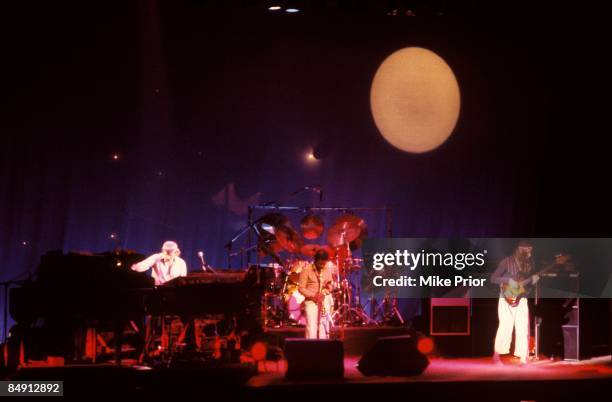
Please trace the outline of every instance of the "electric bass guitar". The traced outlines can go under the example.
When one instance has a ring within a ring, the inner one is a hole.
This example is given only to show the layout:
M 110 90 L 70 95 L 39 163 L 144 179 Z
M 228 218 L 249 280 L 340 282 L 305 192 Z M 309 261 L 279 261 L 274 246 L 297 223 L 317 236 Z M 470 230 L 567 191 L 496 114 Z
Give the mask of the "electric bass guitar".
M 532 288 L 533 277 L 536 275 L 540 275 L 555 267 L 557 264 L 554 263 L 547 266 L 535 274 L 531 274 L 526 277 L 522 276 L 516 279 L 515 280 L 514 284 L 506 283 L 501 284 L 501 288 L 502 294 L 506 302 L 512 307 L 516 307 L 524 296 L 531 292 Z

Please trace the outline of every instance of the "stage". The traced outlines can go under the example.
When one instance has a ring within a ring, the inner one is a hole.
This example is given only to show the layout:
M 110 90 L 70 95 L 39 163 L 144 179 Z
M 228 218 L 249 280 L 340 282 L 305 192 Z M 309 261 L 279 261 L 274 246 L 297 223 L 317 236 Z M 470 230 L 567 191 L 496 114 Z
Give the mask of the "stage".
M 285 379 L 286 365 L 285 360 L 260 362 L 256 365 L 238 365 L 211 367 L 154 368 L 131 365 L 118 366 L 106 364 L 54 367 L 23 368 L 13 379 L 26 380 L 64 380 L 65 395 L 91 396 L 95 395 L 158 396 L 172 396 L 188 394 L 193 397 L 217 394 L 228 397 L 247 397 L 251 400 L 307 400 L 318 394 L 325 400 L 340 395 L 342 399 L 385 398 L 401 395 L 412 400 L 494 400 L 498 401 L 541 400 L 608 400 L 609 396 L 605 392 L 612 384 L 612 368 L 609 355 L 584 361 L 572 362 L 541 360 L 522 367 L 512 364 L 495 364 L 488 358 L 448 359 L 437 357 L 431 358 L 429 366 L 421 375 L 410 377 L 365 377 L 356 368 L 358 357 L 346 357 L 344 361 L 345 374 L 343 380 L 311 381 L 289 381 Z
M 93 395 L 174 396 L 179 394 L 204 395 L 211 393 L 261 400 L 310 400 L 312 395 L 321 395 L 360 399 L 392 395 L 407 395 L 413 400 L 568 400 L 605 399 L 600 390 L 608 389 L 612 384 L 612 363 L 610 355 L 579 361 L 552 360 L 543 357 L 523 367 L 510 357 L 504 357 L 501 362 L 495 364 L 489 356 L 462 358 L 450 358 L 434 348 L 427 356 L 429 364 L 420 375 L 406 376 L 365 376 L 356 368 L 360 358 L 371 350 L 378 339 L 392 337 L 408 337 L 417 333 L 405 327 L 373 326 L 337 328 L 331 334 L 335 336 L 342 335 L 342 350 L 344 357 L 344 375 L 342 379 L 287 380 L 287 339 L 301 338 L 304 334 L 304 327 L 266 328 L 242 354 L 240 364 L 229 364 L 222 361 L 200 360 L 189 356 L 158 364 L 151 363 L 139 365 L 133 360 L 123 359 L 121 365 L 107 364 L 70 364 L 54 367 L 44 364 L 32 364 L 19 370 L 10 380 L 64 380 L 65 395 Z M 316 362 L 323 358 L 322 354 L 311 353 L 306 355 L 306 359 Z M 258 357 L 254 347 L 256 343 L 263 345 L 266 352 Z M 383 362 L 386 367 L 391 363 L 390 359 Z
M 300 0 L 172 1 L 150 0 L 129 2 L 55 2 L 9 2 L 5 7 L 7 99 L 0 162 L 3 190 L 0 201 L 0 381 L 62 381 L 65 396 L 132 399 L 283 401 L 502 401 L 611 400 L 612 377 L 612 193 L 605 192 L 609 167 L 607 79 L 610 68 L 601 56 L 608 47 L 606 13 L 588 3 L 561 8 L 558 3 L 424 0 Z
M 284 380 L 284 361 L 277 365 L 271 362 L 259 368 L 260 373 L 249 380 L 246 386 L 264 399 L 275 395 L 309 393 L 313 390 L 357 397 L 361 395 L 380 396 L 403 394 L 419 400 L 553 400 L 609 399 L 609 395 L 597 394 L 612 385 L 612 367 L 609 356 L 578 362 L 550 361 L 546 360 L 536 361 L 526 366 L 520 366 L 513 364 L 495 364 L 488 358 L 454 359 L 434 358 L 430 359 L 430 364 L 422 375 L 411 377 L 366 377 L 355 368 L 359 359 L 350 357 L 345 358 L 345 381 L 296 382 Z

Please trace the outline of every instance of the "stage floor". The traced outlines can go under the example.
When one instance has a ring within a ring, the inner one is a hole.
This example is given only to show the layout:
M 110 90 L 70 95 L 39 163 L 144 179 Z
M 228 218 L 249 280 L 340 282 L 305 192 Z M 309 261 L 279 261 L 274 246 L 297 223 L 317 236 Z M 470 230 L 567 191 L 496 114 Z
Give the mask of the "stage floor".
M 358 358 L 349 357 L 345 358 L 345 383 L 380 383 L 403 382 L 443 382 L 466 381 L 530 381 L 553 380 L 606 379 L 612 379 L 612 367 L 610 355 L 577 362 L 544 360 L 536 361 L 524 366 L 513 364 L 495 364 L 488 358 L 445 359 L 441 358 L 432 358 L 429 365 L 421 375 L 412 377 L 365 376 L 358 371 L 357 366 Z M 259 373 L 246 384 L 250 387 L 259 387 L 294 384 L 295 382 L 285 380 L 286 361 L 274 362 L 261 362 L 258 369 Z
M 609 400 L 612 389 L 612 371 L 611 356 L 576 362 L 554 361 L 545 360 L 537 361 L 523 367 L 513 364 L 494 364 L 490 358 L 476 358 L 454 359 L 432 358 L 425 372 L 418 376 L 408 377 L 393 377 L 363 376 L 357 369 L 358 357 L 345 357 L 345 377 L 343 381 L 285 381 L 286 362 L 282 361 L 278 363 L 268 362 L 259 365 L 259 373 L 248 381 L 247 386 L 263 396 L 287 393 L 296 394 L 314 392 L 326 392 L 354 397 L 365 396 L 372 397 L 389 395 L 400 392 L 417 398 L 412 400 L 496 400 Z
M 62 380 L 65 384 L 65 394 L 69 396 L 104 396 L 167 397 L 171 399 L 184 395 L 204 400 L 213 395 L 223 395 L 225 400 L 252 400 L 293 402 L 334 400 L 340 402 L 362 401 L 367 398 L 375 402 L 398 399 L 413 401 L 429 400 L 452 401 L 565 401 L 609 400 L 612 389 L 612 365 L 609 356 L 580 362 L 542 361 L 527 366 L 495 365 L 487 358 L 454 359 L 432 358 L 425 372 L 418 376 L 408 377 L 365 377 L 356 369 L 358 357 L 345 357 L 345 376 L 343 380 L 316 381 L 289 381 L 285 379 L 286 361 L 260 363 L 257 371 L 243 365 L 213 368 L 191 367 L 155 369 L 128 365 L 119 366 L 104 364 L 22 369 L 12 380 Z

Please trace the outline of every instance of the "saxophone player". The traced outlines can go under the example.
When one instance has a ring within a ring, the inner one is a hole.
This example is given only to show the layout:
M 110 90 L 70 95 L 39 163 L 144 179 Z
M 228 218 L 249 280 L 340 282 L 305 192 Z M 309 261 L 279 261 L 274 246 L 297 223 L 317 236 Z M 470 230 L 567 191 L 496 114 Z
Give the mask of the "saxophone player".
M 330 330 L 331 320 L 331 311 L 333 304 L 331 293 L 333 286 L 333 279 L 331 266 L 327 252 L 323 250 L 318 250 L 314 257 L 314 263 L 306 266 L 300 274 L 298 289 L 301 294 L 305 296 L 306 330 L 306 339 L 328 339 Z

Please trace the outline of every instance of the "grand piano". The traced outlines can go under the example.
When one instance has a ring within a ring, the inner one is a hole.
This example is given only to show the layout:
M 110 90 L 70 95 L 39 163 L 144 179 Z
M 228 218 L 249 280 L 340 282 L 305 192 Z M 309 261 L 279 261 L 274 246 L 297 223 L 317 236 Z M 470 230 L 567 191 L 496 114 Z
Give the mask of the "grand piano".
M 119 251 L 100 254 L 63 253 L 57 251 L 44 254 L 34 279 L 20 287 L 11 289 L 9 296 L 9 312 L 18 325 L 10 331 L 27 344 L 28 358 L 41 359 L 49 355 L 65 357 L 67 361 L 85 361 L 84 332 L 88 329 L 115 331 L 115 358 L 119 363 L 123 329 L 128 322 L 140 330 L 145 316 L 175 315 L 185 317 L 191 317 L 212 314 L 234 318 L 241 328 L 254 331 L 259 327 L 260 299 L 261 287 L 257 278 L 245 272 L 194 273 L 156 287 L 148 275 L 132 271 L 129 266 L 143 259 L 143 255 Z

